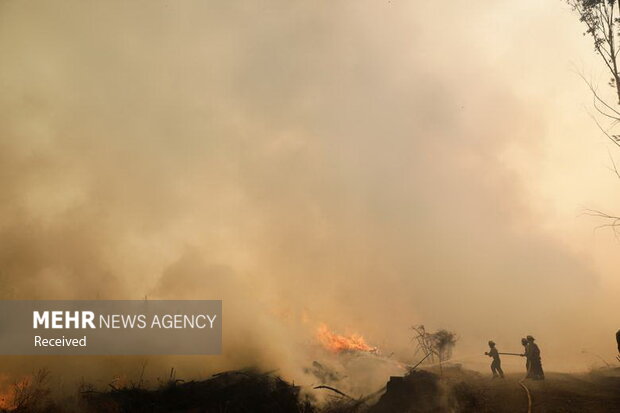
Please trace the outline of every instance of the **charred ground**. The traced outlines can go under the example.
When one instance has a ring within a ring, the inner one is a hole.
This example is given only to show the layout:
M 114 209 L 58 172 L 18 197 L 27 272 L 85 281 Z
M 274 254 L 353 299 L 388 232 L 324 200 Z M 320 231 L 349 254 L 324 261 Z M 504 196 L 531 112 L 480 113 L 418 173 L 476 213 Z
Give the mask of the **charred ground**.
M 463 412 L 528 412 L 528 397 L 520 385 L 521 375 L 510 374 L 503 380 L 492 380 L 488 376 L 453 365 L 441 369 L 415 370 L 401 377 L 391 377 L 385 387 L 372 394 L 356 397 L 340 393 L 335 388 L 305 389 L 288 382 L 272 373 L 265 373 L 252 369 L 224 372 L 201 381 L 170 380 L 156 388 L 147 388 L 134 384 L 121 388 L 111 387 L 104 391 L 96 391 L 85 385 L 80 388 L 75 398 L 59 401 L 54 399 L 45 384 L 46 374 L 35 375 L 32 383 L 15 387 L 16 405 L 2 412 L 154 412 L 265 412 L 340 413 Z M 549 373 L 546 381 L 524 381 L 532 397 L 531 412 L 620 412 L 620 369 L 609 368 L 582 374 Z M 321 401 L 316 397 L 317 392 L 328 392 Z

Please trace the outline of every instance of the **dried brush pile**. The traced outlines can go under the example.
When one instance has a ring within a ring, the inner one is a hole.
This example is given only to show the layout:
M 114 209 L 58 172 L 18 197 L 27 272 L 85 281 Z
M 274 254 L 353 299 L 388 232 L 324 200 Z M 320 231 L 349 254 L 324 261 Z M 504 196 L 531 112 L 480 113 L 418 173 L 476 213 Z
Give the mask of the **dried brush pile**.
M 233 413 L 240 412 L 273 413 L 287 412 L 312 413 L 316 411 L 308 399 L 301 398 L 299 387 L 292 385 L 278 377 L 270 374 L 260 373 L 254 370 L 243 370 L 221 373 L 203 381 L 181 382 L 174 380 L 155 390 L 149 390 L 138 387 L 115 389 L 105 393 L 91 392 L 84 393 L 85 408 L 91 412 L 139 412 L 155 413 L 160 412 L 222 412 Z

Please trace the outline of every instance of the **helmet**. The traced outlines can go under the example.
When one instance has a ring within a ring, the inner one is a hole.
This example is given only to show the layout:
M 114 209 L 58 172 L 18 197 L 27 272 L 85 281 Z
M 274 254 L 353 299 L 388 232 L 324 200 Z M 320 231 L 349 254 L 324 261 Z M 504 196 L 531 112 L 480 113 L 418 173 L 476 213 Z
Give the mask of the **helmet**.
M 493 341 L 491 340 L 488 342 L 489 346 L 494 346 L 496 343 Z
M 528 342 L 529 341 L 533 341 L 535 340 L 533 336 L 529 335 L 527 337 Z

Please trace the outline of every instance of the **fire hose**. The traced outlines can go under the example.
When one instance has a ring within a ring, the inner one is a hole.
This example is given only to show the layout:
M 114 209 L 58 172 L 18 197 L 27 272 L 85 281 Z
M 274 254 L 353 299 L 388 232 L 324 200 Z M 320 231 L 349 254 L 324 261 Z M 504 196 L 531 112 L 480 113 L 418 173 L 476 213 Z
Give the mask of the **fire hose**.
M 531 413 L 532 409 L 532 400 L 531 395 L 529 389 L 525 386 L 524 381 L 526 379 L 523 379 L 519 380 L 519 385 L 525 390 L 528 400 L 528 413 Z
M 532 412 L 532 399 L 530 391 L 524 383 L 524 379 L 520 379 L 518 383 L 523 388 L 526 393 L 528 401 L 528 408 L 527 412 L 530 413 Z M 504 355 L 521 356 L 522 358 L 525 354 L 516 353 L 500 352 L 497 354 Z

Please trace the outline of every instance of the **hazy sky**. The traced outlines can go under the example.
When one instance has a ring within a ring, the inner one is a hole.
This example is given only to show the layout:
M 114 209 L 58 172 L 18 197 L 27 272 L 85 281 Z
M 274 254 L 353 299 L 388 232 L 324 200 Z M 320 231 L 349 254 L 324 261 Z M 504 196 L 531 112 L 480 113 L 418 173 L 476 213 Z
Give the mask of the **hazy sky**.
M 593 231 L 600 221 L 580 215 L 586 207 L 620 212 L 619 183 L 610 171 L 609 153 L 620 158 L 589 119 L 591 97 L 576 70 L 605 86 L 607 79 L 577 18 L 561 0 L 395 1 L 314 2 L 280 1 L 222 2 L 196 1 L 0 2 L 0 293 L 3 298 L 224 298 L 226 354 L 213 362 L 217 367 L 254 362 L 291 365 L 291 372 L 307 361 L 302 349 L 320 321 L 342 332 L 361 332 L 371 344 L 407 354 L 410 324 L 452 328 L 462 337 L 456 354 L 465 357 L 483 352 L 490 337 L 507 351 L 516 351 L 522 335 L 537 336 L 551 369 L 583 368 L 596 361 L 582 349 L 613 358 L 613 334 L 620 325 L 615 298 L 620 291 L 616 260 L 619 244 L 610 231 Z

